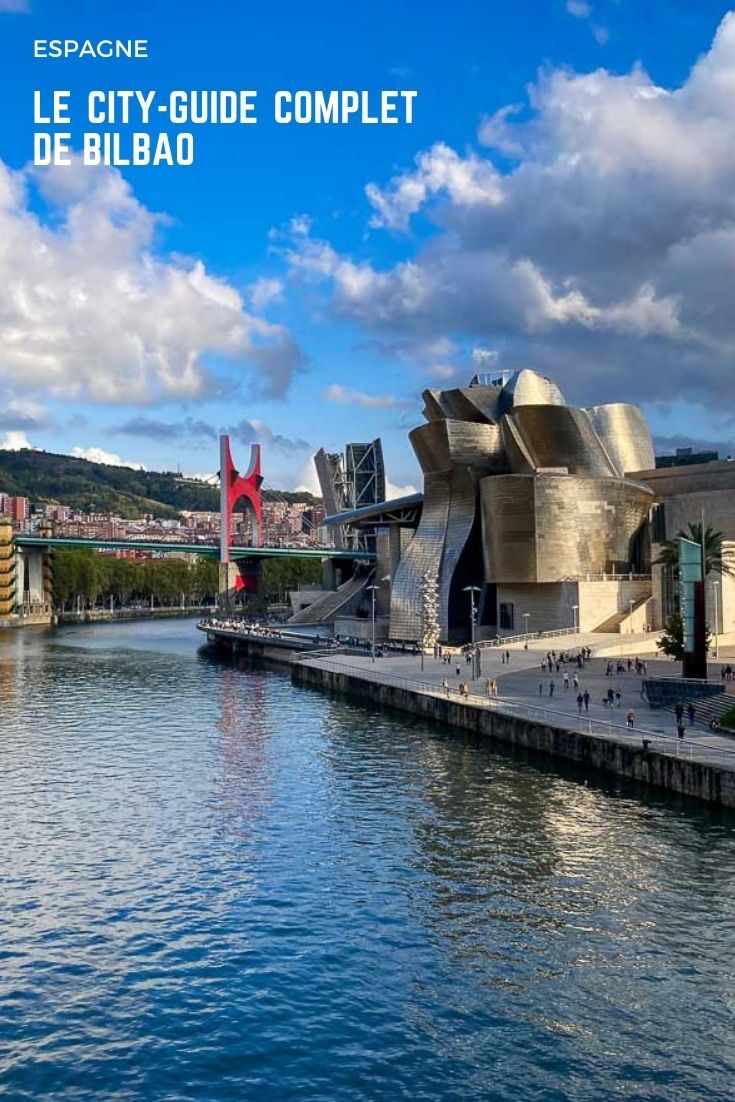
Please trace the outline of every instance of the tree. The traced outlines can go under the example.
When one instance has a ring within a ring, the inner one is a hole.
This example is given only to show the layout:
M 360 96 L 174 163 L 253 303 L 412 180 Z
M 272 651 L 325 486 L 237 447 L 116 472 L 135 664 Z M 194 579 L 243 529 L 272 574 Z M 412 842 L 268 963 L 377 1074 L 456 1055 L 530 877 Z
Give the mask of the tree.
M 703 547 L 705 569 L 705 573 L 735 578 L 735 562 L 730 551 L 725 551 L 723 547 L 723 533 L 714 530 L 709 524 L 704 529 L 704 538 L 702 522 L 693 522 L 688 525 L 688 530 L 679 530 L 675 538 L 667 541 L 662 546 L 662 550 L 654 564 L 669 567 L 676 573 L 679 563 L 677 538 L 685 538 Z
M 267 559 L 262 563 L 261 574 L 261 581 L 262 591 L 266 597 L 275 600 L 284 600 L 288 590 L 295 589 L 304 584 L 318 582 L 321 577 L 321 564 L 316 560 L 280 559 Z
M 680 613 L 674 613 L 667 620 L 663 635 L 656 643 L 657 649 L 666 655 L 676 660 L 682 661 L 684 656 L 684 636 L 683 621 Z
M 674 613 L 668 618 L 662 637 L 658 639 L 656 645 L 658 650 L 675 660 L 683 661 L 684 655 L 684 627 L 681 613 Z M 711 636 L 707 628 L 705 640 L 705 651 L 710 652 Z

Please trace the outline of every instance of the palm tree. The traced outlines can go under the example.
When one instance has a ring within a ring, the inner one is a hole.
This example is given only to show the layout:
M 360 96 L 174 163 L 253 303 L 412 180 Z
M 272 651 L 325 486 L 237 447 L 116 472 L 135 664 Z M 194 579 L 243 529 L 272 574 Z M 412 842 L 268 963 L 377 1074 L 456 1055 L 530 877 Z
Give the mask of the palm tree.
M 662 550 L 654 564 L 669 567 L 674 571 L 678 570 L 679 560 L 677 539 L 683 538 L 703 546 L 705 574 L 714 574 L 735 578 L 735 563 L 731 552 L 723 549 L 723 533 L 714 530 L 709 524 L 703 529 L 702 522 L 689 522 L 688 530 L 679 530 L 674 538 L 663 543 Z

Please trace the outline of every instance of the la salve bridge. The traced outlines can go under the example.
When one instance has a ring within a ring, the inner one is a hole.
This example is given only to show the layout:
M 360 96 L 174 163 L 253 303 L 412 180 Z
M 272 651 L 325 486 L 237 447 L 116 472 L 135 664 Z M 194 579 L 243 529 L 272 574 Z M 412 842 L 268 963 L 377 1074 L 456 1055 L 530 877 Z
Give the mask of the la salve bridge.
M 202 556 L 219 561 L 219 602 L 225 603 L 238 592 L 253 592 L 257 587 L 259 562 L 270 559 L 283 560 L 306 559 L 334 563 L 335 571 L 360 563 L 371 564 L 376 560 L 375 552 L 363 549 L 342 549 L 314 546 L 263 546 L 261 451 L 260 444 L 252 445 L 249 468 L 244 475 L 235 468 L 231 454 L 229 437 L 223 434 L 220 438 L 220 540 L 218 544 L 158 539 L 114 539 L 56 536 L 51 524 L 44 524 L 35 534 L 14 533 L 10 523 L 0 524 L 0 625 L 47 623 L 53 619 L 52 594 L 52 558 L 54 550 L 66 548 L 84 548 L 96 551 L 119 551 Z M 254 516 L 256 538 L 253 545 L 239 545 L 232 542 L 232 518 L 241 509 L 251 509 Z

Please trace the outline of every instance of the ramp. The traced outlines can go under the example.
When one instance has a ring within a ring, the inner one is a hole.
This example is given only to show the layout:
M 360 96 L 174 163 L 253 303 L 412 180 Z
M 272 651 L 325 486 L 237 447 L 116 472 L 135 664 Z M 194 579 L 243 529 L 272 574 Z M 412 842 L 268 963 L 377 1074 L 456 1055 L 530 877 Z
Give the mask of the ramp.
M 356 575 L 343 584 L 335 591 L 328 591 L 306 608 L 301 610 L 295 614 L 286 622 L 290 625 L 320 625 L 332 623 L 337 615 L 348 615 L 352 613 L 359 603 L 365 589 L 372 579 L 372 573 Z

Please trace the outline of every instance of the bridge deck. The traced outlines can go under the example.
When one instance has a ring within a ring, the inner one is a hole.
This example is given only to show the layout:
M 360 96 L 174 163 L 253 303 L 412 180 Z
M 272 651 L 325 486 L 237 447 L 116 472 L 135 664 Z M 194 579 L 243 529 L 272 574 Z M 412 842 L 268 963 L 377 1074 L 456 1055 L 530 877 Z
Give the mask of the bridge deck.
M 15 537 L 15 544 L 21 547 L 52 548 L 86 548 L 94 550 L 133 550 L 159 552 L 197 554 L 218 559 L 220 552 L 219 545 L 182 543 L 148 540 L 93 539 L 78 537 L 46 537 L 21 535 Z M 374 562 L 376 557 L 374 552 L 358 550 L 339 550 L 327 548 L 301 548 L 243 547 L 233 546 L 230 554 L 234 561 L 246 559 L 291 558 L 328 559 L 332 560 Z

